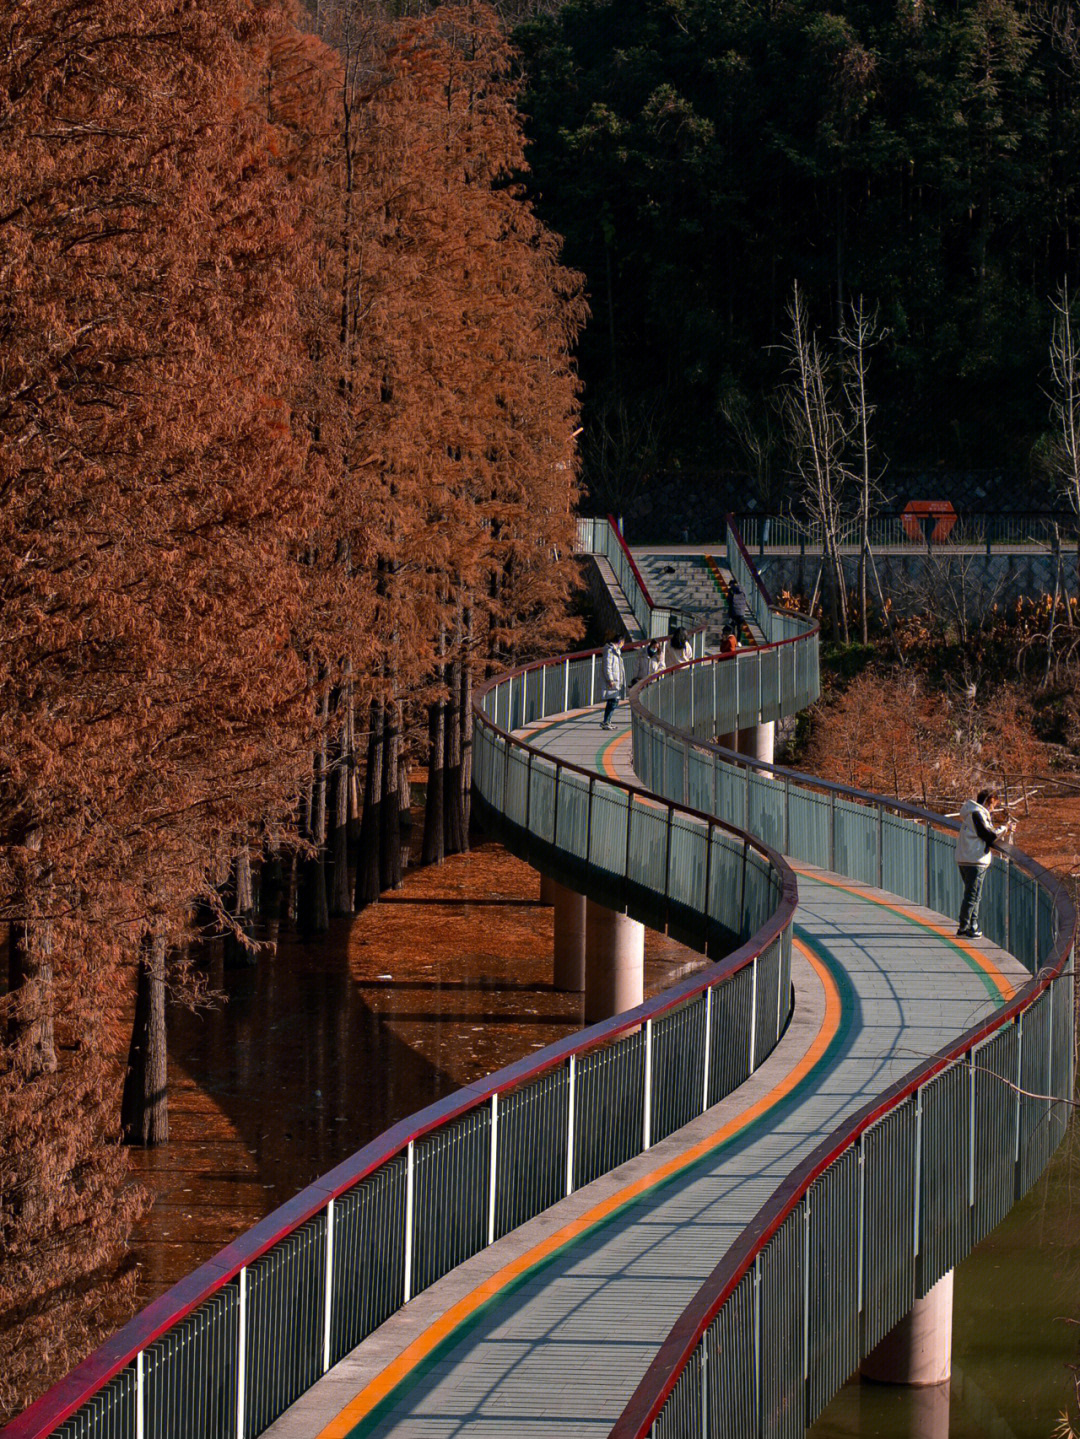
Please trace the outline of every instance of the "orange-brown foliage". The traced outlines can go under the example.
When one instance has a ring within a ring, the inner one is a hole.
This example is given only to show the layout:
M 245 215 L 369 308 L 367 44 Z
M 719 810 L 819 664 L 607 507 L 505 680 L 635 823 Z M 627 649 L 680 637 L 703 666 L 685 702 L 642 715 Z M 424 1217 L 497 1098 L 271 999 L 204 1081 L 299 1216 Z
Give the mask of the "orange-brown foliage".
M 330 717 L 329 689 L 361 708 L 383 693 L 422 711 L 453 656 L 478 667 L 493 653 L 527 654 L 567 635 L 578 391 L 569 353 L 584 313 L 579 282 L 509 180 L 524 162 L 507 46 L 486 6 L 446 7 L 417 22 L 375 22 L 339 6 L 333 47 L 299 29 L 292 0 L 11 0 L 0 16 L 0 919 L 12 925 L 10 980 L 0 995 L 0 1411 L 25 1400 L 87 1348 L 111 1312 L 97 1288 L 120 1252 L 140 1197 L 127 1190 L 116 1131 L 133 968 L 149 933 L 184 938 L 194 897 L 215 898 L 224 859 L 265 833 L 289 833 Z

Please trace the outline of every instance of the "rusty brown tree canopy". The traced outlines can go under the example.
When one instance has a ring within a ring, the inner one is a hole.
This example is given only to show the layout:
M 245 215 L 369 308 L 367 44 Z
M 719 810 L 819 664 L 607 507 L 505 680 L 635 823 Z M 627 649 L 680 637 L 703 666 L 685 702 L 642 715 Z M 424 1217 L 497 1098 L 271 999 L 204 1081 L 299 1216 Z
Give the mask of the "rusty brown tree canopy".
M 141 1199 L 126 1182 L 119 1094 L 131 1057 L 161 1043 L 162 993 L 197 987 L 178 957 L 198 920 L 242 926 L 254 871 L 293 866 L 312 923 L 396 882 L 392 854 L 408 764 L 432 762 L 432 858 L 461 845 L 467 811 L 470 683 L 491 663 L 527 657 L 568 638 L 578 390 L 569 354 L 585 314 L 580 283 L 513 183 L 524 162 L 509 48 L 485 5 L 447 6 L 419 20 L 386 20 L 350 3 L 320 6 L 318 34 L 283 0 L 11 0 L 0 19 L 0 921 L 9 927 L 7 979 L 0 979 L 0 1411 L 11 1413 L 89 1349 L 125 1298 L 115 1267 Z M 358 860 L 346 836 L 366 826 Z M 141 1139 L 164 1137 L 158 1113 Z

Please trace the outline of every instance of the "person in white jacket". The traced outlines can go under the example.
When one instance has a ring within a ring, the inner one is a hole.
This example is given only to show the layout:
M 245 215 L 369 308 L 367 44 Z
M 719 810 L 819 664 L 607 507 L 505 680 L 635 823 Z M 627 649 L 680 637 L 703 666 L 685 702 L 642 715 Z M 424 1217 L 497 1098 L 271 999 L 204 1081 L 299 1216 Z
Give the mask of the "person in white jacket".
M 625 668 L 622 654 L 623 638 L 617 636 L 606 644 L 602 658 L 603 696 L 606 702 L 603 718 L 600 727 L 606 730 L 611 729 L 611 719 L 617 705 L 625 692 Z
M 974 800 L 965 800 L 960 811 L 961 823 L 956 842 L 955 858 L 964 886 L 964 890 L 957 930 L 957 936 L 980 938 L 982 933 L 978 925 L 978 915 L 984 879 L 992 858 L 992 851 L 1000 839 L 1010 839 L 1015 825 L 1011 823 L 999 828 L 992 823 L 990 811 L 996 804 L 997 797 L 993 789 L 982 789 Z

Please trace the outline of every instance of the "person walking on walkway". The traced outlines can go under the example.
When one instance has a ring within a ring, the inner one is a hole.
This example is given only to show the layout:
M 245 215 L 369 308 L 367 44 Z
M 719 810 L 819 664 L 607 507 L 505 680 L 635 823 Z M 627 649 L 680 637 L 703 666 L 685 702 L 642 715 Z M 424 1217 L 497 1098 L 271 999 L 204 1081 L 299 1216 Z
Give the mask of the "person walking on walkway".
M 956 843 L 955 858 L 964 886 L 964 890 L 956 935 L 978 939 L 982 933 L 978 925 L 979 908 L 984 880 L 992 858 L 992 850 L 1002 838 L 1010 839 L 1014 828 L 1013 822 L 999 828 L 993 825 L 990 812 L 996 805 L 996 793 L 991 789 L 979 790 L 975 800 L 965 800 L 960 810 L 961 824 Z
M 625 693 L 625 668 L 622 655 L 623 641 L 622 637 L 616 636 L 607 643 L 603 652 L 602 669 L 604 686 L 603 697 L 606 701 L 604 713 L 600 728 L 607 730 L 611 729 L 611 719 L 617 705 Z

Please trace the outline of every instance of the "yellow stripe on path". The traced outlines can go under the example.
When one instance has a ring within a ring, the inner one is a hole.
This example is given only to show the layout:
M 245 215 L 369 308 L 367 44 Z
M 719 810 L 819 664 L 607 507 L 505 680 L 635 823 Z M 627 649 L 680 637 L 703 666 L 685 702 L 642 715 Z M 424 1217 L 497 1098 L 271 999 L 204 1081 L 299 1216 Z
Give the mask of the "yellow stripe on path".
M 319 1434 L 316 1439 L 343 1439 L 446 1338 L 500 1291 L 622 1207 L 700 1159 L 729 1140 L 788 1095 L 820 1060 L 841 1024 L 841 1001 L 838 986 L 823 963 L 797 938 L 793 942 L 818 975 L 825 991 L 825 1010 L 819 1030 L 801 1059 L 770 1091 L 711 1134 L 593 1206 L 508 1263 L 466 1295 L 439 1317 L 378 1375 L 368 1383 L 346 1407 Z

